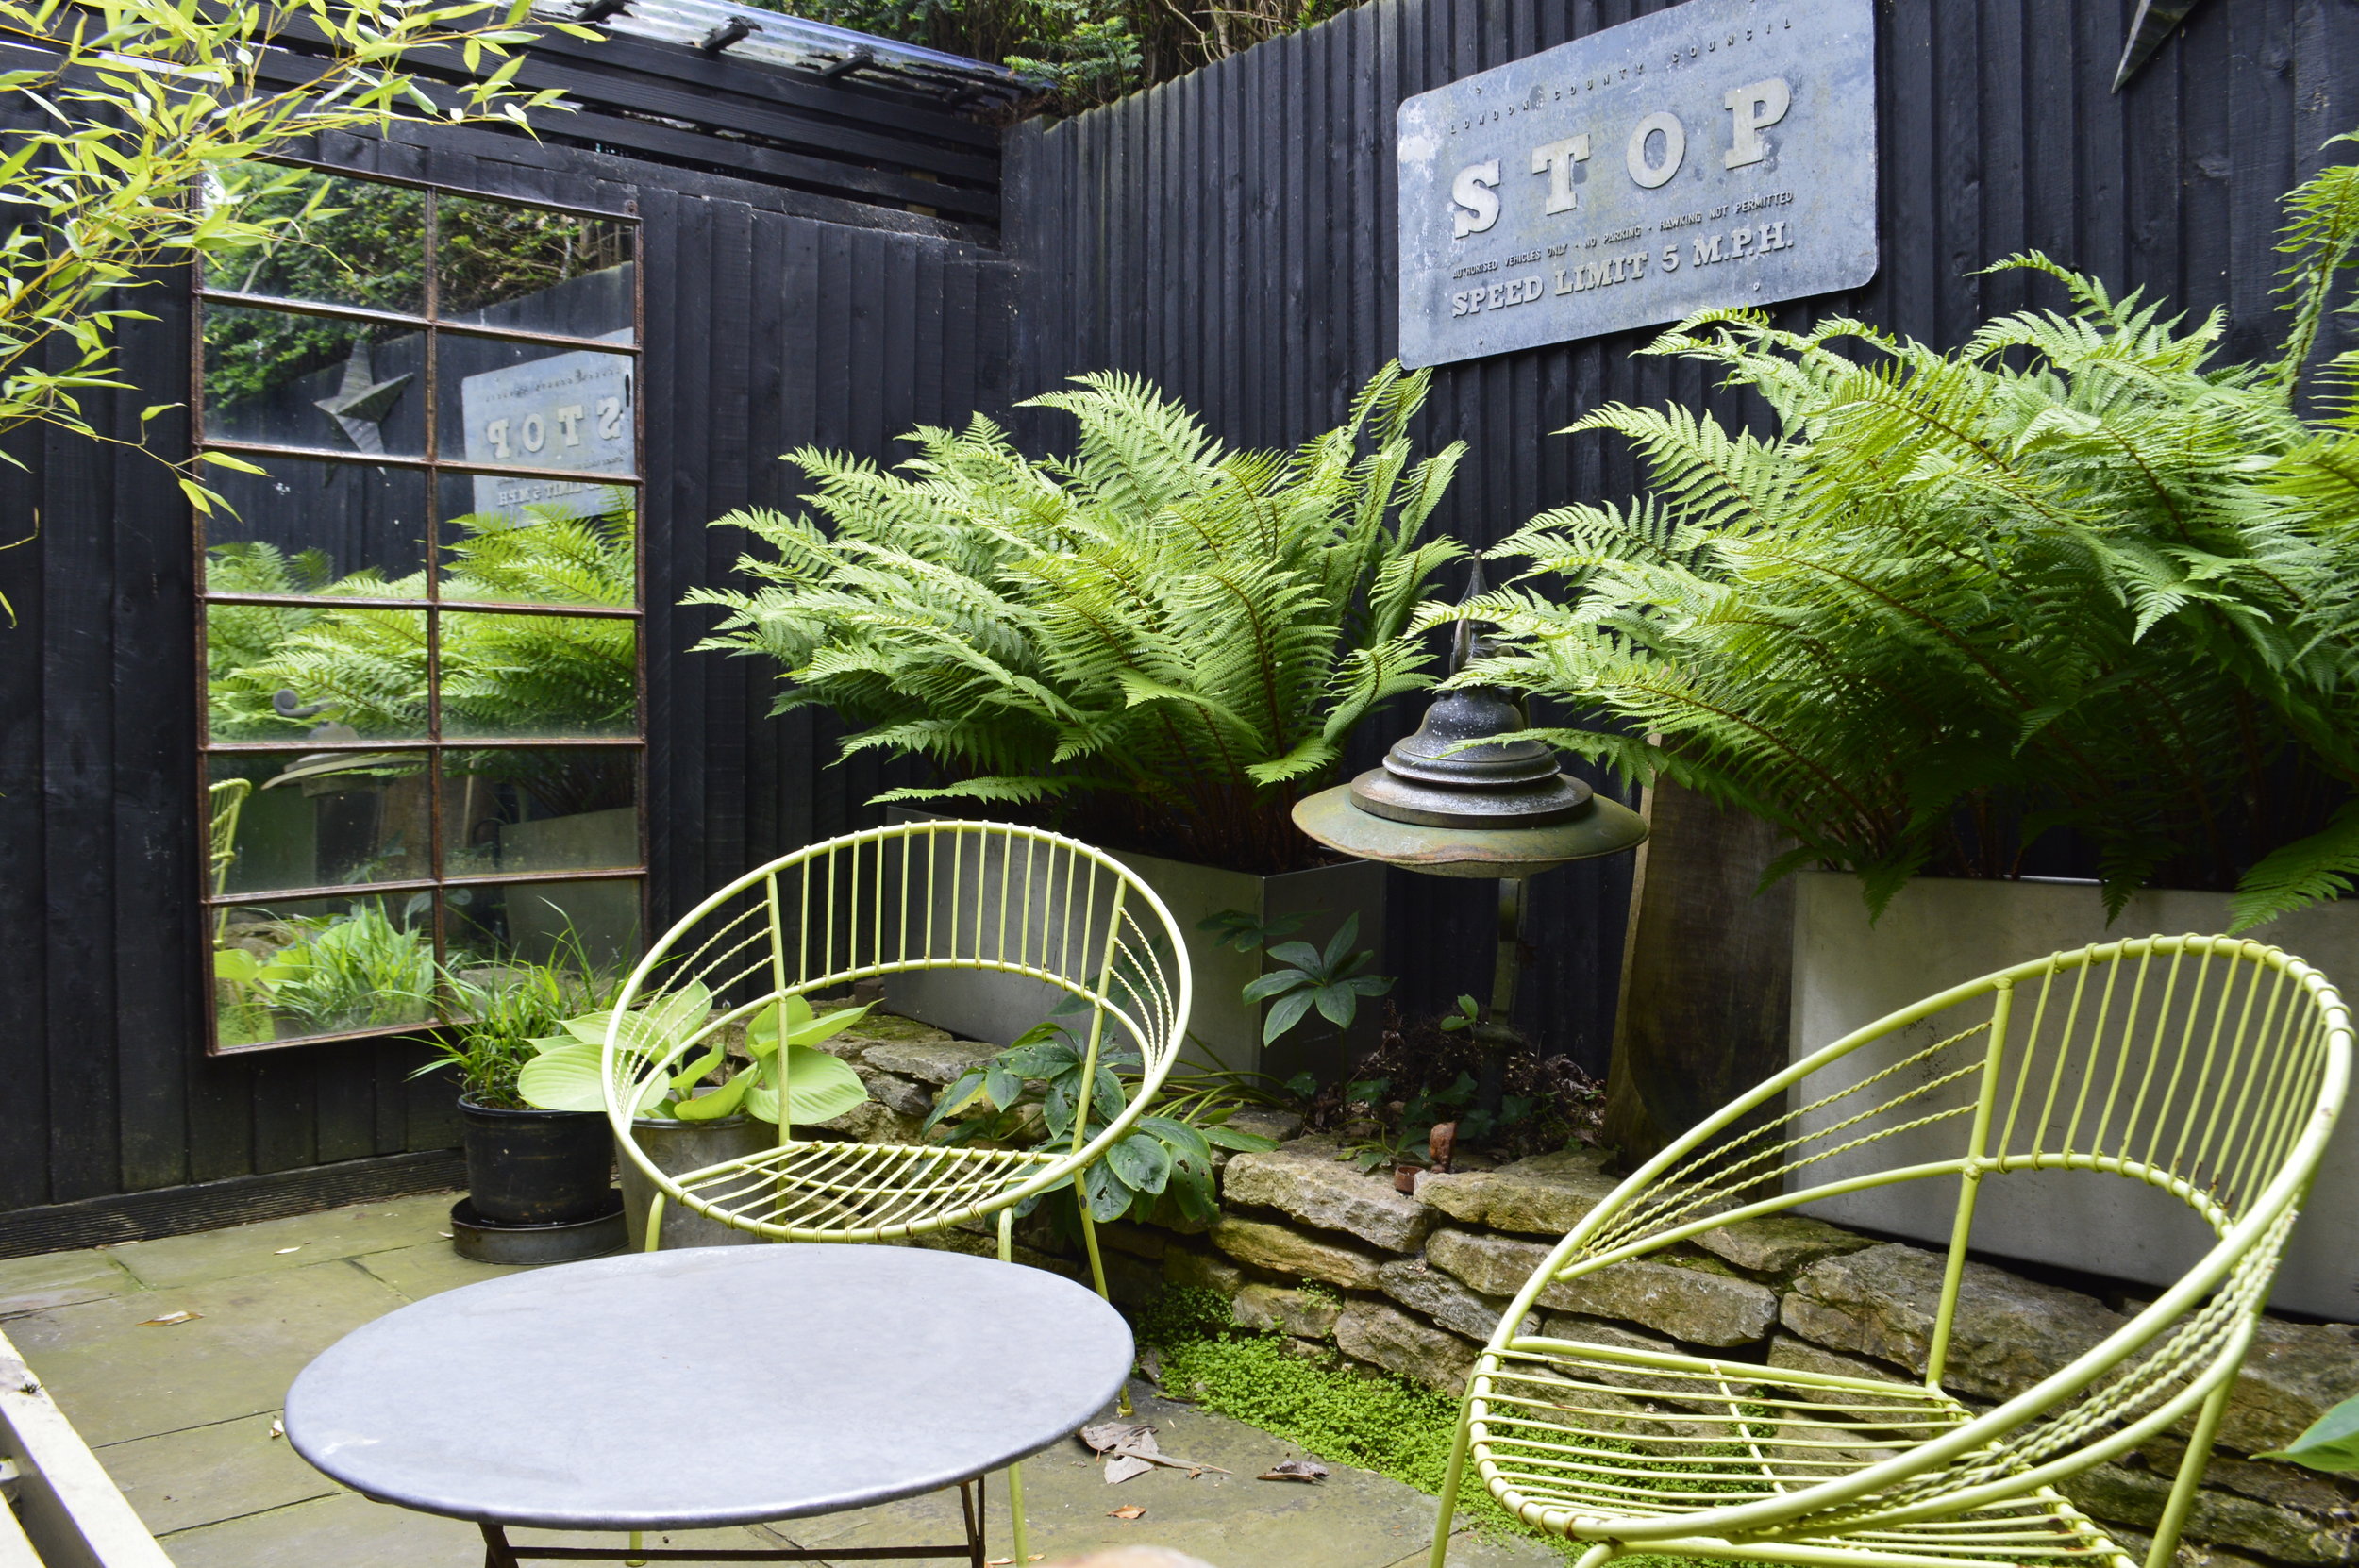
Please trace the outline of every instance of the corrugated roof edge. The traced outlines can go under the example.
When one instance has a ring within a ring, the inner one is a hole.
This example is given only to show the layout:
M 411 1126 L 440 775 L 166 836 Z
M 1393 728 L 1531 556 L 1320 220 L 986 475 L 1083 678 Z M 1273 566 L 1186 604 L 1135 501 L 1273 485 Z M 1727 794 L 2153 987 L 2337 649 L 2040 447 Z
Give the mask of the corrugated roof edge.
M 961 108 L 1012 104 L 1047 90 L 1047 84 L 998 65 L 726 0 L 536 0 L 534 14 L 554 20 L 585 22 L 627 36 L 722 53 L 734 61 L 788 69 L 831 80 L 850 80 L 918 93 Z

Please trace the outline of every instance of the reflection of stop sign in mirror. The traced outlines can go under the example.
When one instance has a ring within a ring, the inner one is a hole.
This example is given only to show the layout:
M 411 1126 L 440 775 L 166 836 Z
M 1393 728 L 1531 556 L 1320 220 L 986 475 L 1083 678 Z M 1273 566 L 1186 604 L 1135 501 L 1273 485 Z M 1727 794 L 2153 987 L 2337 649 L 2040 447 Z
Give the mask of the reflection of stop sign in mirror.
M 571 350 L 462 377 L 460 389 L 466 462 L 621 475 L 632 470 L 631 360 L 623 356 Z M 601 484 L 542 476 L 477 475 L 473 479 L 475 510 L 519 515 L 527 504 L 563 504 L 584 511 L 598 511 Z M 629 341 L 627 331 L 609 336 L 611 341 Z
M 1708 307 L 1767 304 L 1864 285 L 1877 268 L 1873 12 L 1868 0 L 1692 0 L 1404 100 L 1398 112 L 1399 356 L 1411 367 L 1438 364 L 1669 322 Z

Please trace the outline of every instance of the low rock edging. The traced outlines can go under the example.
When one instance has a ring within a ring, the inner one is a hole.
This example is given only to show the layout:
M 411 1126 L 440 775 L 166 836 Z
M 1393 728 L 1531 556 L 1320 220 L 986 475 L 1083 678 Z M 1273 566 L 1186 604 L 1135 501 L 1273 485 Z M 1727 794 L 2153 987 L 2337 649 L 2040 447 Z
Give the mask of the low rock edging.
M 1307 1354 L 1335 1355 L 1456 1395 L 1500 1314 L 1553 1245 L 1617 1185 L 1595 1151 L 1568 1150 L 1486 1170 L 1424 1177 L 1414 1196 L 1355 1168 L 1333 1141 L 1313 1135 L 1224 1161 L 1221 1218 L 1196 1233 L 1128 1223 L 1098 1227 L 1110 1289 L 1119 1301 L 1140 1306 L 1165 1284 L 1211 1289 L 1228 1300 L 1239 1326 L 1288 1336 Z M 1555 1337 L 1910 1382 L 1923 1377 L 1944 1261 L 1936 1251 L 1861 1235 L 1802 1215 L 1783 1215 L 1724 1226 L 1682 1245 L 1545 1292 L 1532 1329 Z M 2359 1386 L 2359 1326 L 2266 1321 L 2234 1389 L 2181 1557 L 2185 1568 L 2305 1567 L 2359 1561 L 2359 1478 L 2329 1476 L 2247 1457 L 2284 1444 Z M 1968 1402 L 1998 1403 L 2033 1386 L 2118 1328 L 2144 1301 L 2098 1296 L 1969 1261 L 1943 1384 Z M 923 1114 L 914 1105 L 988 1049 L 894 1018 L 828 1043 L 867 1077 L 878 1099 L 831 1130 L 856 1137 L 907 1137 Z M 2182 1447 L 2166 1437 L 2083 1474 L 2062 1489 L 2134 1553 L 2161 1515 Z M 1073 1275 L 1086 1272 L 1037 1217 L 1020 1228 L 1026 1259 Z M 934 1243 L 975 1246 L 980 1232 Z

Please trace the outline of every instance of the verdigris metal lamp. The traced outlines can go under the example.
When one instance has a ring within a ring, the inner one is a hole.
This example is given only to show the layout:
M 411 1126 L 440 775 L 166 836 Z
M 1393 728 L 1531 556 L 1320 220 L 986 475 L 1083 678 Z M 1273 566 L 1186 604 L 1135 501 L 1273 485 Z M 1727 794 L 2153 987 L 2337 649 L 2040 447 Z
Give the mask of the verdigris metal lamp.
M 1433 700 L 1416 731 L 1393 746 L 1380 767 L 1297 803 L 1293 820 L 1313 840 L 1343 853 L 1424 875 L 1498 880 L 1497 945 L 1490 1007 L 1472 1033 L 1482 1053 L 1476 1107 L 1495 1116 L 1502 1097 L 1505 1057 L 1527 1041 L 1512 1023 L 1529 877 L 1566 863 L 1631 850 L 1648 836 L 1647 823 L 1636 813 L 1560 771 L 1556 753 L 1536 740 L 1492 741 L 1529 727 L 1525 713 L 1512 693 L 1497 688 L 1466 687 L 1443 692 Z M 1455 675 L 1477 652 L 1468 623 L 1458 626 L 1449 669 Z M 1479 567 L 1467 596 L 1481 589 Z

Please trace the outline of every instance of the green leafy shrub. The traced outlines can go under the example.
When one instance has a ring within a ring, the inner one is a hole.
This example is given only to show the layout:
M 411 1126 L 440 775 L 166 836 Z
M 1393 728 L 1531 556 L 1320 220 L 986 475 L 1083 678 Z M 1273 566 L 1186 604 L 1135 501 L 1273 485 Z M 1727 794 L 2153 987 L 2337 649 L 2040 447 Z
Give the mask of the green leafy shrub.
M 2235 889 L 2239 926 L 2347 890 L 2359 866 L 2359 807 L 2328 813 L 2359 779 L 2359 358 L 2344 353 L 2305 385 L 2303 370 L 2359 236 L 2359 169 L 2340 167 L 2294 192 L 2284 243 L 2291 326 L 2274 363 L 2215 366 L 2224 315 L 2188 324 L 2032 254 L 1999 263 L 2061 282 L 2071 307 L 2000 317 L 1948 353 L 1845 319 L 1790 334 L 1752 310 L 1710 311 L 1681 324 L 1645 352 L 1699 360 L 1767 404 L 1777 429 L 1765 437 L 1678 409 L 1600 408 L 1571 429 L 1623 434 L 1649 466 L 1654 493 L 1629 506 L 1578 505 L 1542 515 L 1499 548 L 1531 563 L 1525 581 L 1475 605 L 1515 640 L 1467 677 L 1560 695 L 1582 717 L 1535 734 L 1641 778 L 1662 774 L 1779 826 L 1799 845 L 1771 874 L 1815 862 L 1859 874 L 1873 909 L 1917 873 L 2012 876 L 2042 836 L 2067 827 L 2095 847 L 2110 909 L 2146 883 Z M 1567 598 L 1534 592 L 1532 578 L 1556 578 Z
M 924 1127 L 945 1146 L 980 1143 L 1010 1146 L 1079 1147 L 1123 1113 L 1129 1097 L 1122 1078 L 1144 1065 L 1137 1050 L 1110 1037 L 1101 1040 L 1093 1075 L 1085 1043 L 1062 1019 L 1088 1011 L 1087 1005 L 1068 997 L 1048 1019 L 945 1088 Z M 1274 1140 L 1225 1125 L 1241 1099 L 1234 1087 L 1211 1084 L 1196 1074 L 1186 1085 L 1170 1085 L 1159 1113 L 1145 1114 L 1081 1174 L 1083 1198 L 1095 1222 L 1105 1223 L 1129 1215 L 1146 1221 L 1166 1202 L 1187 1222 L 1206 1224 L 1219 1215 L 1213 1150 L 1263 1151 L 1276 1147 Z M 1069 1177 L 1023 1201 L 1017 1213 L 1028 1216 L 1050 1194 L 1072 1187 Z
M 776 554 L 740 559 L 757 590 L 699 590 L 687 600 L 729 611 L 704 647 L 775 659 L 791 685 L 776 710 L 829 706 L 853 728 L 845 748 L 926 756 L 950 779 L 940 788 L 895 790 L 877 798 L 1036 809 L 1088 836 L 1239 870 L 1275 874 L 1308 863 L 1313 848 L 1291 825 L 1292 803 L 1331 779 L 1350 730 L 1388 695 L 1428 684 L 1426 652 L 1408 626 L 1431 574 L 1460 552 L 1449 541 L 1416 542 L 1464 448 L 1414 462 L 1407 431 L 1428 381 L 1390 366 L 1367 385 L 1346 424 L 1291 454 L 1225 451 L 1186 410 L 1137 378 L 1101 374 L 1031 404 L 1071 413 L 1080 427 L 1073 458 L 1029 462 L 979 416 L 962 434 L 921 428 L 918 454 L 896 472 L 809 448 L 793 457 L 818 482 L 813 503 L 832 526 L 761 509 L 732 512 L 715 525 L 744 527 Z
M 266 959 L 240 945 L 218 948 L 214 956 L 215 977 L 233 993 L 222 1017 L 226 1033 L 244 1041 L 272 1039 L 276 1021 L 288 1022 L 299 1035 L 425 1021 L 435 1014 L 437 971 L 430 937 L 393 922 L 376 902 L 360 902 L 345 914 L 293 917 L 280 922 L 295 939 Z
M 494 513 L 451 519 L 440 668 L 444 735 L 536 736 L 628 731 L 637 701 L 637 622 L 622 617 L 526 616 L 465 612 L 465 600 L 627 606 L 635 602 L 634 519 L 627 496 L 611 496 L 605 515 L 582 516 L 563 506 L 527 506 L 521 521 Z M 351 726 L 360 736 L 405 740 L 426 734 L 428 687 L 426 619 L 422 611 L 338 605 L 339 596 L 424 598 L 422 573 L 389 580 L 373 568 L 338 576 L 318 551 L 291 557 L 265 543 L 214 545 L 208 553 L 209 585 L 216 591 L 313 593 L 322 602 L 300 606 L 213 605 L 208 614 L 209 709 L 217 738 L 299 738 L 324 718 Z M 489 750 L 453 753 L 454 769 L 519 784 L 557 815 L 629 804 L 629 767 L 600 751 L 580 756 Z M 283 687 L 321 710 L 298 719 L 277 713 L 272 696 Z

